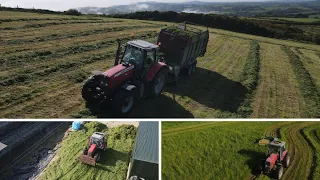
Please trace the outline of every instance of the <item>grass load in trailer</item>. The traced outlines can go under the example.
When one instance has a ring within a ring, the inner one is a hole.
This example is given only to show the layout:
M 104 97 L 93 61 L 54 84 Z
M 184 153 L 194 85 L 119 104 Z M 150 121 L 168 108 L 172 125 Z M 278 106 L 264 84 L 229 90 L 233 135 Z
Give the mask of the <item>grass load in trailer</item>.
M 204 31 L 199 29 L 192 26 L 187 26 L 188 22 L 184 22 L 184 23 L 169 27 L 161 30 L 158 37 L 158 42 L 157 42 L 160 47 L 160 52 L 163 53 L 165 63 L 169 66 L 169 73 L 177 77 L 181 71 L 185 71 L 189 76 L 193 71 L 194 73 L 197 62 L 196 58 L 200 57 L 205 55 L 207 46 L 209 38 L 209 34 L 208 29 Z

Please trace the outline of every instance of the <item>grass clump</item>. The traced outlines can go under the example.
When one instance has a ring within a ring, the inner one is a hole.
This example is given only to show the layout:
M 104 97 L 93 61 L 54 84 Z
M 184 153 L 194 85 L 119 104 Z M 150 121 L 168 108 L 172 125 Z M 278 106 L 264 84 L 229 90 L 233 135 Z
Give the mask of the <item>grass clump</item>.
M 88 179 L 106 179 L 121 180 L 125 179 L 129 161 L 130 154 L 132 150 L 133 144 L 135 139 L 135 135 L 130 136 L 122 135 L 120 140 L 115 138 L 114 139 L 115 133 L 125 131 L 126 126 L 122 126 L 115 128 L 108 129 L 105 125 L 99 122 L 88 122 L 78 131 L 70 132 L 69 136 L 64 140 L 62 142 L 53 161 L 49 164 L 39 178 L 40 179 Z M 102 154 L 100 162 L 94 167 L 80 163 L 77 158 L 81 153 L 92 133 L 97 131 L 105 133 L 107 138 L 107 151 Z

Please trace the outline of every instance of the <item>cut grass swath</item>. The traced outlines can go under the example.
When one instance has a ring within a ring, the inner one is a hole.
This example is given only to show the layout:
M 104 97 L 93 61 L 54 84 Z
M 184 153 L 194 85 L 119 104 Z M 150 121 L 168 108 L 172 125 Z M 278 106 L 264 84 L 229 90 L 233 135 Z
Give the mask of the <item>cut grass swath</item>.
M 305 114 L 309 117 L 320 117 L 320 110 L 319 112 L 320 106 L 320 94 L 311 76 L 307 70 L 304 67 L 298 56 L 288 47 L 286 46 L 281 46 L 285 53 L 286 52 L 289 57 L 292 67 L 296 76 L 297 82 L 298 80 L 300 90 L 303 96 L 306 103 L 305 112 Z
M 63 22 L 54 22 L 38 24 L 29 24 L 19 27 L 10 27 L 0 28 L 0 30 L 13 30 L 22 29 L 35 28 L 39 28 L 43 27 L 59 25 L 70 24 L 84 24 L 101 23 L 107 23 L 124 22 L 120 20 L 116 21 L 105 21 L 99 20 L 101 21 L 79 21 Z
M 94 34 L 100 34 L 109 32 L 126 30 L 133 29 L 137 29 L 142 27 L 140 26 L 123 26 L 119 27 L 107 28 L 97 29 L 86 31 L 68 34 L 53 34 L 45 36 L 39 37 L 37 37 L 33 39 L 14 39 L 6 41 L 0 41 L 0 44 L 5 45 L 10 45 L 24 43 L 42 42 L 44 41 L 60 39 L 72 38 L 79 37 L 88 36 Z M 152 26 L 146 26 L 144 27 L 151 28 L 155 28 L 163 26 L 161 25 L 154 25 Z
M 237 111 L 242 117 L 246 117 L 250 116 L 253 111 L 252 106 L 253 97 L 259 81 L 260 61 L 260 47 L 258 42 L 256 41 L 251 41 L 250 46 L 250 50 L 247 59 L 247 61 L 244 68 L 241 82 L 248 90 L 248 92 L 244 101 Z

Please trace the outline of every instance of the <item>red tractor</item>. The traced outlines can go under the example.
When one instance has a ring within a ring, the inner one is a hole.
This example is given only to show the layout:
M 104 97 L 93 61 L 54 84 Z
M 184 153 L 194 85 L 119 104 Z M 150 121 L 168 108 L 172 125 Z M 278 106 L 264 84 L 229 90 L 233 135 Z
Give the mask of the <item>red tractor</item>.
M 91 165 L 95 166 L 98 161 L 100 160 L 102 152 L 106 151 L 107 147 L 106 141 L 105 140 L 105 136 L 103 133 L 99 132 L 94 132 L 92 136 L 90 137 L 89 138 L 88 144 L 81 155 L 78 158 L 82 163 Z
M 272 173 L 274 173 L 274 175 L 277 179 L 281 179 L 283 175 L 284 170 L 284 166 L 286 168 L 288 167 L 290 162 L 290 158 L 289 153 L 285 146 L 285 142 L 279 140 L 275 138 L 275 139 L 268 144 L 268 153 L 267 157 L 264 161 L 264 165 L 262 166 L 262 170 L 264 174 L 269 175 Z
M 189 30 L 193 32 L 192 36 L 179 35 L 166 29 L 162 29 L 159 34 L 157 43 L 156 44 L 141 40 L 134 40 L 127 42 L 123 54 L 121 51 L 121 43 L 118 39 L 118 48 L 114 64 L 114 67 L 104 72 L 96 72 L 87 80 L 82 89 L 82 96 L 86 101 L 87 107 L 94 109 L 97 107 L 103 107 L 110 106 L 111 112 L 117 115 L 124 116 L 128 115 L 131 111 L 136 101 L 143 97 L 150 96 L 154 97 L 160 95 L 163 89 L 167 79 L 175 81 L 182 70 L 186 70 L 190 73 L 194 71 L 197 62 L 196 58 L 205 54 L 209 36 L 208 30 L 204 31 L 190 27 Z M 182 29 L 179 25 L 182 31 L 186 31 L 186 23 Z
M 127 43 L 127 44 L 120 63 L 118 62 L 120 58 L 120 42 L 118 41 L 119 45 L 115 62 L 114 67 L 102 73 L 97 73 L 89 78 L 82 88 L 82 95 L 87 103 L 97 105 L 110 105 L 114 113 L 118 115 L 125 115 L 129 113 L 136 101 L 144 96 L 158 96 L 162 91 L 165 84 L 168 72 L 168 68 L 166 64 L 159 61 L 159 46 L 142 40 L 134 40 Z

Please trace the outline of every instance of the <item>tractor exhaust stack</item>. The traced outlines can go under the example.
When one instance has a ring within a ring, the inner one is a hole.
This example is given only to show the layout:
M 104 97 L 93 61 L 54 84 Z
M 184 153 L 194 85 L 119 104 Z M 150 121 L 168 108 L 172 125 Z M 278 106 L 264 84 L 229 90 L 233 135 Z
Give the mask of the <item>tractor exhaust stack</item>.
M 121 44 L 120 39 L 117 39 L 118 46 L 116 54 L 115 63 L 114 61 L 114 66 L 118 65 L 119 63 L 120 56 L 121 52 Z

